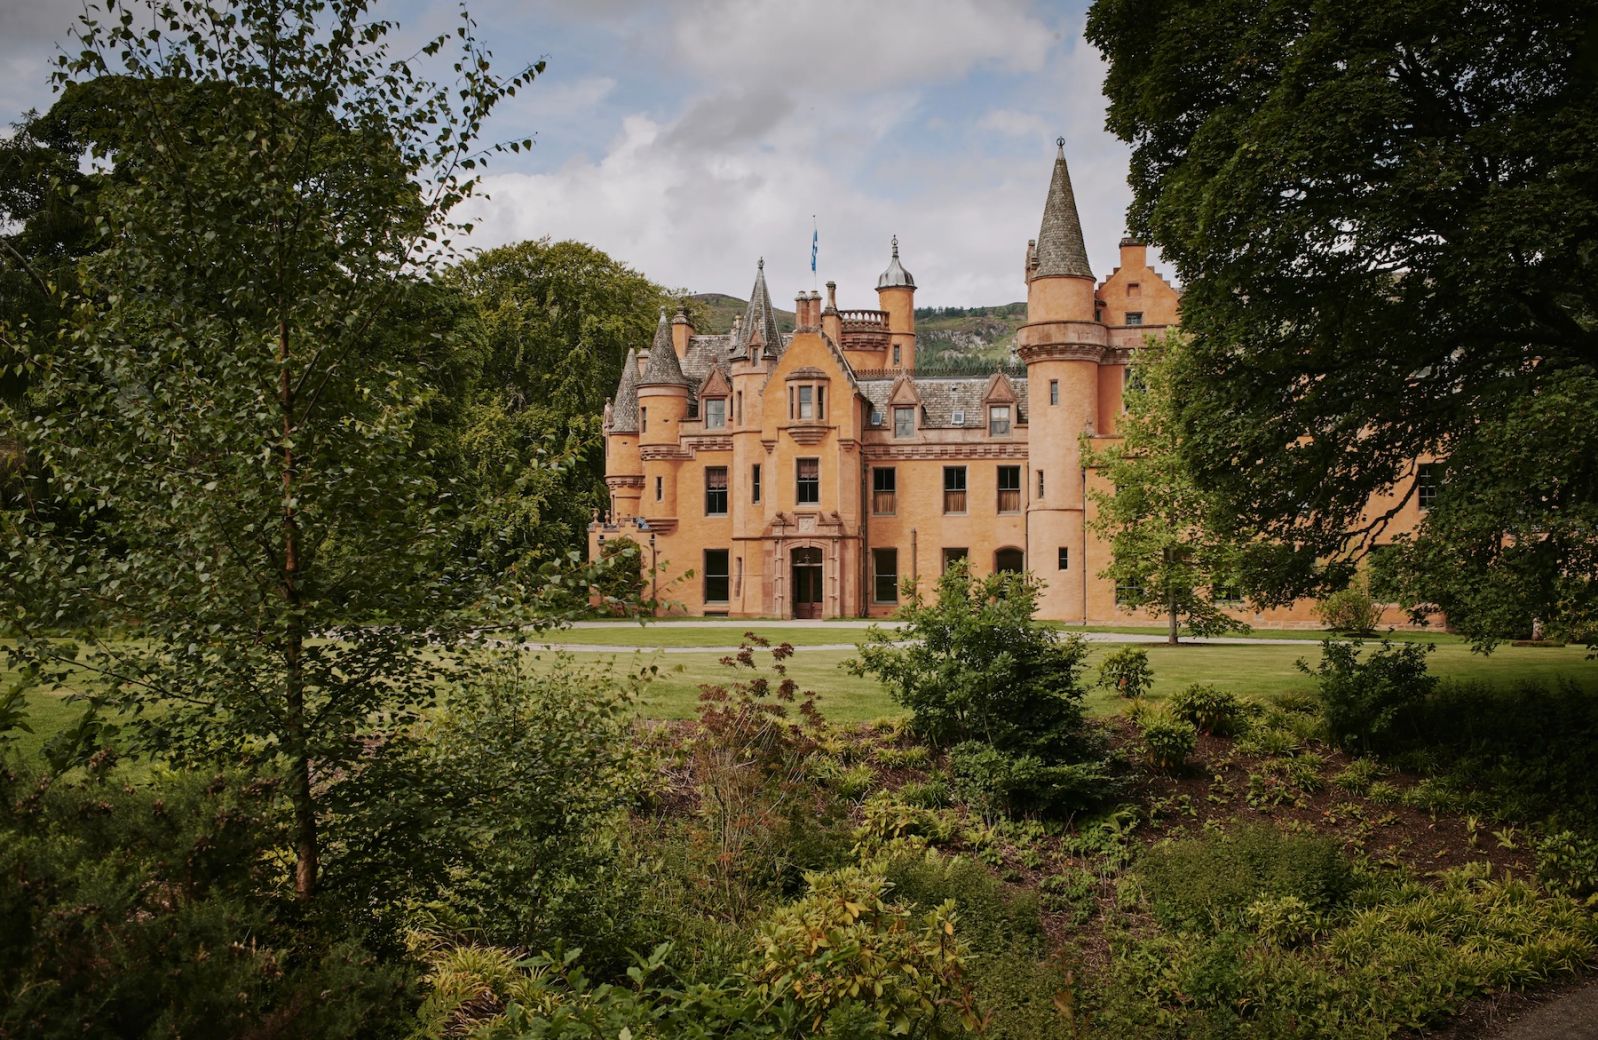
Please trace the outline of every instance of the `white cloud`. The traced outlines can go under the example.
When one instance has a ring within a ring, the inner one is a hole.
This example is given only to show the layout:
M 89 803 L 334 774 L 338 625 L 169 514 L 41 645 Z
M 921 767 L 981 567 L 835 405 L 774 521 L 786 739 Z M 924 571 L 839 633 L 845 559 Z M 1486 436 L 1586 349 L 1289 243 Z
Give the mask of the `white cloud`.
M 855 92 L 959 78 L 979 66 L 1001 67 L 1014 71 L 1039 70 L 1055 37 L 1046 24 L 1031 14 L 1023 4 L 1009 0 L 916 0 L 912 3 L 868 4 L 853 0 L 820 0 L 797 4 L 787 0 L 718 0 L 679 8 L 673 30 L 677 59 L 700 75 L 744 83 L 784 84 L 800 92 Z
M 1051 130 L 1050 124 L 1042 117 L 1032 113 L 1026 113 L 1011 109 L 994 109 L 985 113 L 977 123 L 979 128 L 990 130 L 1003 135 L 1030 138 L 1034 140 L 1046 140 Z

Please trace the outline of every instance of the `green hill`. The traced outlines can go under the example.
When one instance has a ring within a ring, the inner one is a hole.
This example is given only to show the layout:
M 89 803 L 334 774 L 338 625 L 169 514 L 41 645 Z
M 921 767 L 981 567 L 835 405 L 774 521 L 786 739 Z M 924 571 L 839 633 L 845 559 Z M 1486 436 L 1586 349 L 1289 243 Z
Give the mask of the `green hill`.
M 971 307 L 917 308 L 915 312 L 918 336 L 918 361 L 923 367 L 941 360 L 1008 360 L 1014 345 L 1016 332 L 1025 321 L 1026 304 L 1018 302 L 1004 305 Z M 699 293 L 687 297 L 687 305 L 697 331 L 707 334 L 724 334 L 730 330 L 735 317 L 744 313 L 747 301 L 721 293 Z M 793 312 L 778 309 L 776 313 L 782 332 L 793 331 L 795 317 Z

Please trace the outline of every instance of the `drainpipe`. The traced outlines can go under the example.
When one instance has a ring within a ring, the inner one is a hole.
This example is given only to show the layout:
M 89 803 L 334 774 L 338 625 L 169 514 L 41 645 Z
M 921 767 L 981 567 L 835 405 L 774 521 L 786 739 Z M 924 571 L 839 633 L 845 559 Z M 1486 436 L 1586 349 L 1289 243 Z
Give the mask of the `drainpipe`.
M 869 595 L 867 586 L 871 580 L 870 574 L 869 505 L 868 498 L 869 466 L 865 457 L 862 443 L 860 459 L 860 528 L 858 608 L 857 616 L 866 618 L 869 614 Z
M 919 592 L 919 577 L 918 560 L 917 537 L 917 529 L 912 528 L 911 537 L 911 552 L 912 574 L 913 587 Z
M 1081 492 L 1083 528 L 1081 535 L 1080 553 L 1083 564 L 1080 570 L 1082 613 L 1082 623 L 1084 627 L 1088 622 L 1089 612 L 1087 600 L 1088 590 L 1088 584 L 1086 548 L 1088 536 L 1088 520 L 1087 516 L 1089 503 L 1086 485 L 1087 481 L 1087 470 L 1084 466 L 1081 470 Z

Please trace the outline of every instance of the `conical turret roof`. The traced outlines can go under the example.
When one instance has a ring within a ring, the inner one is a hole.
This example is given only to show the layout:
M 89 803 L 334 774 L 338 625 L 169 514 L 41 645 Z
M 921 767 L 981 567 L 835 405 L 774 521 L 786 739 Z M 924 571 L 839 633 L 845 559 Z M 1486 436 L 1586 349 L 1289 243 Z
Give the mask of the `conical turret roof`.
M 774 357 L 782 352 L 782 340 L 763 271 L 764 262 L 762 257 L 757 263 L 757 274 L 742 321 L 738 329 L 737 352 L 747 357 L 749 345 L 758 330 L 763 343 L 764 355 Z
M 671 331 L 664 309 L 661 308 L 657 328 L 643 372 L 638 381 L 639 386 L 649 385 L 672 384 L 688 387 L 692 385 L 683 372 L 672 342 Z
M 1036 264 L 1031 273 L 1032 277 L 1061 276 L 1093 277 L 1087 256 L 1078 212 L 1063 149 L 1064 137 L 1057 139 L 1058 152 L 1047 196 L 1035 253 Z
M 629 348 L 614 400 L 609 433 L 638 433 L 638 414 L 637 395 L 638 375 L 637 352 Z

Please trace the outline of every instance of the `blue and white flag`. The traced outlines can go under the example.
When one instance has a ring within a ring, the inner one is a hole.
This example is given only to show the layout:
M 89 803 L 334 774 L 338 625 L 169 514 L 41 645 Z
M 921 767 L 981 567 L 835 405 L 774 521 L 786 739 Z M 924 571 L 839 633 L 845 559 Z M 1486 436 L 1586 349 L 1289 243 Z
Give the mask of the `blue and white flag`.
M 819 242 L 818 230 L 813 225 L 812 248 L 811 260 L 810 264 L 813 274 L 817 272 L 817 261 Z

